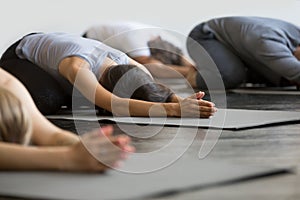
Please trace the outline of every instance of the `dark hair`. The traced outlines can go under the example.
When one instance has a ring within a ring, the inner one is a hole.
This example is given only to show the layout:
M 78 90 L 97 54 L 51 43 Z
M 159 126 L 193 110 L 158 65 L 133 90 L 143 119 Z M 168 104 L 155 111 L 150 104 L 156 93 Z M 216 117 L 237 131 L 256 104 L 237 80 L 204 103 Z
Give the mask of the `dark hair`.
M 182 59 L 181 59 L 183 54 L 181 49 L 176 46 L 165 40 L 162 40 L 161 37 L 156 37 L 155 39 L 148 41 L 148 43 L 147 44 L 150 49 L 151 56 L 165 64 L 172 64 L 181 66 L 182 64 Z
M 82 36 L 83 38 L 87 38 L 87 32 L 84 32 Z
M 155 82 L 148 74 L 141 69 L 135 65 L 115 65 L 117 66 L 112 66 L 107 69 L 103 74 L 99 81 L 100 84 L 106 89 L 119 97 L 128 98 L 153 102 L 170 102 L 173 94 L 174 94 L 170 89 L 163 85 Z

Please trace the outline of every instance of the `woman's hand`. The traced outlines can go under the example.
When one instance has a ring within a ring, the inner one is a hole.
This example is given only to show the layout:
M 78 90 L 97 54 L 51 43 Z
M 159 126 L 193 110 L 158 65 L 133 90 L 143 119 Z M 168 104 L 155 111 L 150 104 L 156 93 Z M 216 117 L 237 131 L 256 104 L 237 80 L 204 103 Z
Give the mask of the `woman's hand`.
M 213 115 L 217 110 L 215 107 L 214 103 L 201 99 L 204 97 L 205 93 L 203 92 L 198 92 L 189 97 L 179 101 L 178 116 L 187 117 L 196 117 L 207 118 Z
M 126 158 L 128 153 L 134 152 L 134 148 L 129 145 L 131 139 L 127 136 L 112 136 L 113 130 L 111 126 L 107 126 L 100 129 L 96 129 L 81 136 L 81 141 L 71 146 L 66 159 L 66 165 L 67 171 L 83 171 L 98 172 L 102 172 L 110 168 L 118 166 L 121 160 Z
M 298 46 L 294 52 L 294 56 L 300 61 L 300 46 Z

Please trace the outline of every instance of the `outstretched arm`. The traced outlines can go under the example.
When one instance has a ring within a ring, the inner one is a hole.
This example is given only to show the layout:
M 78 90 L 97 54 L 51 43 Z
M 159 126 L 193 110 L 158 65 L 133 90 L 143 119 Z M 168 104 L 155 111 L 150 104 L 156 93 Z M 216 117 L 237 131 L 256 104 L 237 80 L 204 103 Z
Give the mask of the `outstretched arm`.
M 101 172 L 112 167 L 117 167 L 119 161 L 127 157 L 126 153 L 134 151 L 133 147 L 129 146 L 129 138 L 126 136 L 119 136 L 117 137 L 111 136 L 112 132 L 112 127 L 106 127 L 104 128 L 88 132 L 81 136 L 81 140 L 69 146 L 43 147 L 24 146 L 0 142 L 0 170 L 48 170 L 71 171 L 75 172 L 80 171 Z
M 176 103 L 175 105 L 157 104 L 161 107 L 152 107 L 155 103 L 136 100 L 117 97 L 100 85 L 95 75 L 90 71 L 89 67 L 86 62 L 82 59 L 77 57 L 69 57 L 62 61 L 59 67 L 59 72 L 73 84 L 87 99 L 98 106 L 115 114 L 121 116 L 149 116 L 149 112 L 151 108 L 155 109 L 152 111 L 155 116 L 162 116 L 165 114 L 162 108 L 169 109 L 168 114 L 176 117 L 176 108 L 170 109 L 172 106 L 176 107 Z
M 126 152 L 130 152 L 134 150 L 129 144 L 130 139 L 126 136 L 111 136 L 112 132 L 112 128 L 110 127 L 103 128 L 100 130 L 95 130 L 85 134 L 80 138 L 74 134 L 59 128 L 50 123 L 45 117 L 40 114 L 27 91 L 18 80 L 0 68 L 0 85 L 8 89 L 18 97 L 21 99 L 31 116 L 32 116 L 33 128 L 32 140 L 36 144 L 43 147 L 33 147 L 24 146 L 2 142 L 0 142 L 0 170 L 54 170 L 77 171 L 104 171 L 109 167 L 105 165 L 112 166 L 121 159 L 125 157 Z M 95 157 L 92 155 L 99 155 L 103 151 L 107 152 L 104 158 Z
M 207 117 L 211 116 L 215 111 L 214 104 L 210 102 L 205 102 L 201 100 L 195 99 L 191 99 L 192 103 L 190 105 L 186 104 L 182 108 L 182 102 L 187 102 L 187 100 L 178 102 L 170 103 L 156 103 L 124 98 L 117 97 L 100 85 L 96 77 L 90 70 L 88 65 L 86 61 L 81 58 L 77 57 L 70 57 L 63 60 L 60 64 L 59 68 L 59 72 L 66 78 L 89 100 L 98 106 L 111 112 L 117 115 L 124 116 L 175 116 L 177 117 L 182 116 L 183 108 L 185 113 L 193 113 L 193 117 Z M 202 110 L 209 114 L 209 116 L 207 114 L 203 115 Z M 195 111 L 196 112 L 200 113 L 196 116 L 194 115 Z
M 193 63 L 186 58 L 187 57 L 182 57 L 182 66 L 174 65 L 169 65 L 165 64 L 158 60 L 150 56 L 140 56 L 133 58 L 133 59 L 142 64 L 150 71 L 152 75 L 158 78 L 181 78 L 187 76 L 188 73 L 190 69 L 194 67 Z

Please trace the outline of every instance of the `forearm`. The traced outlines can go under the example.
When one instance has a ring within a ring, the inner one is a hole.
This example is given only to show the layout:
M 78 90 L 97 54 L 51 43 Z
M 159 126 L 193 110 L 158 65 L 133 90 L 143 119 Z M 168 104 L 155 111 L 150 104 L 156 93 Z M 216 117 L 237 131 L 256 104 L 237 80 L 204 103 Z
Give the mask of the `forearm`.
M 187 76 L 190 71 L 195 69 L 196 67 L 195 68 L 195 63 L 191 60 L 185 56 L 182 56 L 181 61 L 182 62 L 180 66 L 176 65 L 171 65 L 168 67 L 173 67 L 174 71 L 175 70 L 185 77 Z
M 118 116 L 142 116 L 146 117 L 151 116 L 155 117 L 166 116 L 179 116 L 178 110 L 179 111 L 180 110 L 179 105 L 178 103 L 159 103 L 143 101 L 132 99 L 117 98 L 119 97 L 113 99 L 112 104 L 112 108 L 111 112 Z
M 181 69 L 181 67 L 176 67 L 163 64 L 159 63 L 147 63 L 149 64 L 144 64 L 144 65 L 150 72 L 154 77 L 161 78 L 181 78 L 185 75 L 182 74 L 185 74 L 185 69 Z
M 185 78 L 190 70 L 190 67 L 184 66 L 172 65 L 168 65 L 168 67 L 174 70 L 179 74 L 180 74 L 180 77 L 184 76 Z
M 53 136 L 49 137 L 49 140 L 46 145 L 45 143 L 44 145 L 49 146 L 65 146 L 72 145 L 76 143 L 81 140 L 80 139 L 79 136 L 75 134 L 68 131 L 67 131 L 60 129 L 59 131 L 52 133 L 52 135 Z M 44 144 L 40 144 L 38 145 L 42 145 Z
M 130 105 L 130 115 L 133 116 L 142 116 L 161 117 L 167 117 L 165 116 L 172 117 L 178 117 L 180 116 L 180 112 L 178 112 L 180 109 L 180 107 L 178 103 L 156 103 L 152 105 L 140 105 L 135 102 L 132 102 Z
M 64 164 L 68 162 L 68 156 L 65 155 L 68 153 L 68 147 L 27 147 L 19 145 L 4 143 L 0 142 L 0 170 L 65 170 L 68 165 Z
M 153 76 L 160 78 L 182 78 L 184 75 L 185 77 L 192 66 L 193 68 L 193 64 L 187 61 L 186 57 L 182 59 L 182 66 L 165 64 L 158 60 L 152 57 L 137 57 L 133 59 L 140 61 L 140 63 L 144 64 L 145 67 L 150 71 Z
M 169 67 L 173 67 L 174 71 L 175 70 L 185 77 L 187 76 L 190 71 L 195 69 L 196 67 L 195 68 L 195 63 L 191 60 L 185 56 L 182 56 L 181 61 L 182 62 L 180 66 L 176 65 L 169 65 Z
M 0 170 L 20 170 L 24 171 L 33 170 L 37 171 L 42 170 L 64 171 L 79 172 L 77 171 L 96 172 L 102 172 L 106 170 L 111 166 L 115 166 L 116 163 L 126 157 L 127 152 L 133 152 L 134 148 L 129 145 L 130 141 L 129 137 L 123 136 L 112 136 L 113 129 L 110 127 L 105 127 L 100 130 L 96 129 L 81 136 L 81 141 L 73 145 L 69 146 L 45 147 L 41 147 L 23 146 L 15 144 L 0 142 Z M 106 151 L 105 155 L 101 154 Z
M 139 63 L 143 64 L 147 69 L 154 77 L 163 78 L 178 78 L 182 76 L 177 72 L 175 70 L 169 69 L 169 67 L 165 65 L 161 62 L 158 60 L 157 60 L 150 56 L 137 56 L 139 57 L 135 57 L 132 59 L 136 61 Z

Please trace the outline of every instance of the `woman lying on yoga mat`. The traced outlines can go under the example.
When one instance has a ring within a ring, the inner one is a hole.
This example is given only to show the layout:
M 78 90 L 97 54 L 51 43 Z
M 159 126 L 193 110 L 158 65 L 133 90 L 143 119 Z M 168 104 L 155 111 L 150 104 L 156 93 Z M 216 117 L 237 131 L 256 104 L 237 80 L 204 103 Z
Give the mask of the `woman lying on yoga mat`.
M 158 27 L 151 25 L 128 21 L 121 22 L 115 22 L 105 23 L 90 27 L 83 36 L 88 38 L 97 40 L 113 48 L 120 50 L 136 61 L 142 64 L 150 71 L 153 76 L 161 78 L 174 78 L 186 76 L 190 68 L 194 68 L 193 64 L 190 62 L 179 47 L 180 43 L 176 38 L 172 38 L 172 35 Z
M 23 85 L 11 75 L 0 68 L 0 163 L 0 170 L 51 170 L 74 171 L 80 171 L 101 172 L 106 170 L 111 166 L 117 165 L 119 161 L 125 158 L 127 153 L 135 150 L 129 145 L 130 139 L 126 136 L 112 136 L 112 127 L 106 127 L 86 133 L 79 137 L 72 133 L 61 129 L 51 123 L 40 113 Z M 31 143 L 37 146 L 27 146 Z
M 45 105 L 55 103 L 50 109 L 44 109 L 45 111 L 50 110 L 54 113 L 58 110 L 61 104 L 56 102 L 64 101 L 64 97 L 67 92 L 72 95 L 72 85 L 79 90 L 84 97 L 99 107 L 111 112 L 116 115 L 123 116 L 149 116 L 151 110 L 151 116 L 163 116 L 210 117 L 216 110 L 213 103 L 203 100 L 204 93 L 200 92 L 195 94 L 191 97 L 183 99 L 175 94 L 166 86 L 156 83 L 147 69 L 142 65 L 131 59 L 125 54 L 106 45 L 100 42 L 82 37 L 64 33 L 38 33 L 28 35 L 11 46 L 4 54 L 1 59 L 1 64 L 5 69 L 13 74 L 20 79 L 32 94 L 37 91 L 44 94 L 33 95 L 33 99 L 40 99 L 36 102 L 45 102 L 40 104 Z M 47 74 L 51 74 L 50 78 Z M 35 97 L 39 95 L 43 97 Z M 59 96 L 63 100 L 58 99 Z
M 187 48 L 191 57 L 197 64 L 200 73 L 204 72 L 208 74 L 210 79 L 215 79 L 219 74 L 209 66 L 201 64 L 201 55 L 197 49 L 197 42 L 206 50 L 213 60 L 218 68 L 226 88 L 234 88 L 245 82 L 252 83 L 260 83 L 269 86 L 285 86 L 300 85 L 300 27 L 285 21 L 270 18 L 254 17 L 237 17 L 228 17 L 212 19 L 206 22 L 201 23 L 192 30 L 189 35 L 190 38 L 187 42 Z M 207 87 L 201 75 L 195 71 L 191 71 L 188 76 L 191 85 L 199 89 Z

